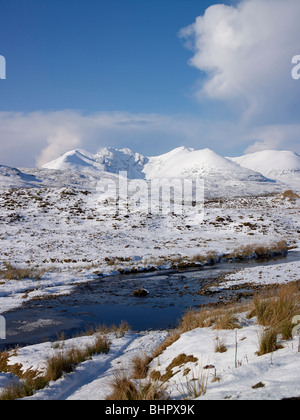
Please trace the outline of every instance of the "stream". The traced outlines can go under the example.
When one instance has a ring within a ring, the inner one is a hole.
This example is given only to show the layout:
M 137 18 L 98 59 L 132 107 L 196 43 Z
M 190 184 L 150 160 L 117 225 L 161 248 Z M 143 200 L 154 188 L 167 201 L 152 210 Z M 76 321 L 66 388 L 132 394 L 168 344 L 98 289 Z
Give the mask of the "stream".
M 258 261 L 240 262 L 229 262 L 207 267 L 179 270 L 162 271 L 104 277 L 88 283 L 79 285 L 70 295 L 57 297 L 49 300 L 31 301 L 18 309 L 4 314 L 7 325 L 7 335 L 6 340 L 0 340 L 0 349 L 33 344 L 45 341 L 54 341 L 63 331 L 65 338 L 70 338 L 76 334 L 103 324 L 110 326 L 114 324 L 119 325 L 122 321 L 126 321 L 134 331 L 142 331 L 152 329 L 166 329 L 175 327 L 185 312 L 192 308 L 198 308 L 202 305 L 215 304 L 219 302 L 230 301 L 236 293 L 242 294 L 253 293 L 253 289 L 247 285 L 241 290 L 223 290 L 218 292 L 203 294 L 203 290 L 221 281 L 224 275 L 246 267 L 269 266 L 300 260 L 300 252 L 290 252 L 287 256 L 278 258 L 265 262 Z M 144 288 L 150 293 L 145 297 L 133 297 L 133 292 L 140 288 Z

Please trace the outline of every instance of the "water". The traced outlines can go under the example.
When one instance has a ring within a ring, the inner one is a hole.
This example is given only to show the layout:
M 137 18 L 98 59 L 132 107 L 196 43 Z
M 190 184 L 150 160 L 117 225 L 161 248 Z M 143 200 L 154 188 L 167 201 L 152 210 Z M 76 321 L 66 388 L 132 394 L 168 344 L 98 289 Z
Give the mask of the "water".
M 224 291 L 203 296 L 199 294 L 206 285 L 213 284 L 223 276 L 239 268 L 257 266 L 274 265 L 280 263 L 300 260 L 300 252 L 290 252 L 287 257 L 265 262 L 224 263 L 209 267 L 184 270 L 157 272 L 108 277 L 83 285 L 78 286 L 72 295 L 43 301 L 30 302 L 23 307 L 12 312 L 5 314 L 7 325 L 7 339 L 0 342 L 0 348 L 6 348 L 18 345 L 26 345 L 48 340 L 54 340 L 63 332 L 67 338 L 91 328 L 105 323 L 107 325 L 118 324 L 122 321 L 127 321 L 133 330 L 140 331 L 151 329 L 164 329 L 175 327 L 182 316 L 189 309 L 220 301 L 220 294 L 223 301 L 232 297 L 233 291 Z M 142 286 L 149 291 L 149 296 L 142 298 L 133 297 L 133 292 Z M 250 290 L 245 288 L 246 292 Z

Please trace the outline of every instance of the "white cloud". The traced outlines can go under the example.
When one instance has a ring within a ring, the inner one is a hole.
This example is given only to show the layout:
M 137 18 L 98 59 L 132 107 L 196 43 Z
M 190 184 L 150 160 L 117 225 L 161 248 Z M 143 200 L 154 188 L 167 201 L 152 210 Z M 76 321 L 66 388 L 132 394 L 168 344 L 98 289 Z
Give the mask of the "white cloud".
M 127 147 L 149 156 L 163 153 L 182 145 L 199 149 L 209 147 L 224 155 L 233 155 L 240 154 L 248 147 L 247 152 L 273 148 L 280 149 L 287 148 L 300 153 L 299 133 L 300 125 L 272 125 L 255 127 L 250 129 L 243 124 L 230 121 L 219 121 L 215 123 L 209 120 L 205 121 L 196 116 L 178 115 L 165 116 L 156 114 L 133 114 L 117 112 L 104 112 L 92 114 L 85 114 L 78 111 L 65 110 L 56 112 L 12 113 L 0 113 L 0 164 L 19 167 L 40 166 L 60 156 L 64 153 L 75 148 L 82 148 L 93 153 L 97 152 L 100 148 L 109 146 L 118 148 Z
M 258 151 L 275 149 L 278 150 L 291 150 L 300 153 L 300 124 L 296 124 L 292 125 L 274 125 L 259 127 L 253 130 L 249 138 L 257 140 L 246 149 L 246 153 L 253 153 Z
M 290 103 L 299 102 L 299 88 L 291 76 L 292 67 L 291 62 L 293 56 L 300 53 L 300 27 L 299 23 L 300 9 L 300 0 L 243 0 L 235 6 L 215 5 L 208 8 L 203 16 L 198 17 L 194 23 L 181 31 L 179 35 L 187 40 L 187 45 L 193 49 L 194 55 L 190 61 L 191 64 L 208 75 L 197 94 L 201 101 L 205 98 L 223 100 L 236 106 L 242 111 L 242 116 L 245 121 L 262 120 L 275 121 L 279 118 L 283 121 L 291 117 Z
M 122 112 L 106 112 L 87 114 L 78 111 L 65 110 L 57 112 L 10 113 L 0 113 L 0 164 L 19 167 L 41 166 L 50 161 L 75 148 L 82 148 L 95 154 L 101 147 L 128 147 L 147 156 L 156 155 L 167 152 L 174 148 L 182 145 L 199 149 L 209 147 L 226 156 L 242 144 L 246 147 L 249 143 L 249 139 L 244 135 L 243 126 L 229 121 L 218 121 L 218 124 L 214 124 L 210 121 L 201 119 L 197 116 L 183 115 L 133 114 Z
M 0 113 L 0 163 L 20 167 L 41 165 L 54 159 L 73 148 L 83 148 L 95 153 L 99 148 L 108 146 L 117 147 L 130 147 L 134 150 L 149 155 L 153 155 L 165 152 L 177 146 L 184 145 L 194 147 L 207 147 L 208 138 L 218 143 L 217 136 L 209 132 L 209 126 L 197 118 L 189 116 L 177 115 L 166 116 L 155 114 L 133 114 L 118 112 L 105 112 L 90 114 L 85 114 L 78 111 L 65 110 L 57 112 L 11 113 Z

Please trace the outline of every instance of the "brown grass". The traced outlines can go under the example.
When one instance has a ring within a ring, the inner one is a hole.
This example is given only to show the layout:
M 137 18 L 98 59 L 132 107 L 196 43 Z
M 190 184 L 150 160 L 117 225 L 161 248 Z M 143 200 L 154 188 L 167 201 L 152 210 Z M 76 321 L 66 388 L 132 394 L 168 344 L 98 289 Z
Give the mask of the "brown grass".
M 188 394 L 188 398 L 186 399 L 195 399 L 206 394 L 208 385 L 208 373 L 203 371 L 200 374 L 196 375 L 195 374 L 193 380 L 186 381 L 186 387 Z
M 286 241 L 282 240 L 280 241 L 269 245 L 253 244 L 249 245 L 235 249 L 232 253 L 227 256 L 234 259 L 243 260 L 250 258 L 265 259 L 269 259 L 273 257 L 281 255 L 285 255 L 288 251 L 288 245 Z
M 293 326 L 292 321 L 293 317 L 299 313 L 300 307 L 300 296 L 298 283 L 292 283 L 287 285 L 282 286 L 275 292 L 267 294 L 262 294 L 254 296 L 252 307 L 249 316 L 256 316 L 259 324 L 267 327 L 271 327 L 273 330 L 277 329 L 277 334 L 282 334 L 282 338 L 286 340 L 292 338 L 292 332 Z
M 283 192 L 281 196 L 282 200 L 284 200 L 288 199 L 290 201 L 294 201 L 300 198 L 300 196 L 293 191 L 292 190 L 288 190 L 284 192 Z
M 268 328 L 268 329 L 264 331 L 261 335 L 259 343 L 259 349 L 257 353 L 260 357 L 261 356 L 265 354 L 271 353 L 281 348 L 283 348 L 277 343 L 278 332 L 277 328 Z
M 96 335 L 94 344 L 82 349 L 73 348 L 67 352 L 60 352 L 50 358 L 47 362 L 46 372 L 43 375 L 39 372 L 30 369 L 23 374 L 21 365 L 8 366 L 9 353 L 5 352 L 0 355 L 0 370 L 5 373 L 9 372 L 16 375 L 21 379 L 18 382 L 14 381 L 7 387 L 2 392 L 0 396 L 0 400 L 12 400 L 24 398 L 32 395 L 37 391 L 46 387 L 51 381 L 55 381 L 59 379 L 65 374 L 73 372 L 77 365 L 85 361 L 91 359 L 92 355 L 103 353 L 108 353 L 110 345 L 106 338 L 100 335 Z
M 0 270 L 0 277 L 4 279 L 5 280 L 20 280 L 24 279 L 41 280 L 47 270 L 43 270 L 45 269 L 39 270 L 31 268 L 18 268 L 6 263 L 5 265 L 4 263 L 5 268 L 4 270 Z
M 114 324 L 110 326 L 108 326 L 105 324 L 100 325 L 95 328 L 97 329 L 92 329 L 90 335 L 92 335 L 96 332 L 97 333 L 106 334 L 113 333 L 118 337 L 122 337 L 130 330 L 130 326 L 126 321 L 122 321 L 119 326 Z
M 236 328 L 240 328 L 235 314 L 239 311 L 240 307 L 239 305 L 234 308 L 215 308 L 217 309 L 209 308 L 202 308 L 199 310 L 190 310 L 185 314 L 180 322 L 179 327 L 180 332 L 187 332 L 192 330 L 196 328 L 205 328 L 212 327 L 217 330 L 231 330 Z
M 180 354 L 180 355 L 173 359 L 173 360 L 166 369 L 167 371 L 171 371 L 173 369 L 178 366 L 182 366 L 184 364 L 189 363 L 187 362 L 195 363 L 199 360 L 193 356 L 192 355 L 188 356 L 185 354 Z
M 224 339 L 220 339 L 218 336 L 215 341 L 215 352 L 218 353 L 223 353 L 227 352 L 227 349 Z
M 149 368 L 148 366 L 152 359 L 151 357 L 146 355 L 135 357 L 132 362 L 133 364 L 133 373 L 132 378 L 135 379 L 146 379 Z
M 227 309 L 229 310 L 222 311 L 220 314 L 216 315 L 215 321 L 214 322 L 213 329 L 218 330 L 233 330 L 241 327 L 239 324 L 234 312 L 235 311 Z
M 116 374 L 111 384 L 112 391 L 111 395 L 106 398 L 106 400 L 131 401 L 156 400 L 160 400 L 164 399 L 165 395 L 165 390 L 161 384 L 157 382 L 149 381 L 145 383 L 141 383 L 137 384 L 127 376 L 124 372 L 119 372 L 121 373 Z
M 213 323 L 213 319 L 212 312 L 211 310 L 202 308 L 198 312 L 197 310 L 193 310 L 187 311 L 180 322 L 179 327 L 180 331 L 181 331 L 185 332 L 190 331 L 196 328 L 201 328 L 210 327 Z

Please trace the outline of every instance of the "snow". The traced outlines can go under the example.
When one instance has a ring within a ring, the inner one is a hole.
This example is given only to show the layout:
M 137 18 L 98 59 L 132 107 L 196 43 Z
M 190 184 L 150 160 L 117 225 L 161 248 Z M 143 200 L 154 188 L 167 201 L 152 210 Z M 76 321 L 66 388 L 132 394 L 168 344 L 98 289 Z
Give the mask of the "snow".
M 111 391 L 110 384 L 116 374 L 123 370 L 130 370 L 132 367 L 132 362 L 135 357 L 145 354 L 150 355 L 164 340 L 167 336 L 167 332 L 163 331 L 151 331 L 138 334 L 134 333 L 128 333 L 122 337 L 118 337 L 112 333 L 107 337 L 111 342 L 110 350 L 108 354 L 100 354 L 83 363 L 72 373 L 55 382 L 52 382 L 49 387 L 36 393 L 33 397 L 27 398 L 27 400 L 96 400 L 105 399 Z M 95 339 L 92 335 L 88 337 L 80 337 L 60 342 L 55 345 L 49 342 L 24 348 L 18 350 L 17 355 L 13 355 L 9 360 L 9 365 L 20 364 L 24 367 L 24 371 L 31 368 L 38 371 L 42 374 L 45 370 L 47 359 L 55 355 L 73 348 L 84 349 L 87 345 L 91 345 Z
M 165 178 L 200 177 L 214 175 L 219 175 L 227 176 L 235 180 L 245 181 L 269 182 L 262 175 L 253 171 L 245 169 L 228 159 L 221 156 L 209 149 L 199 150 L 184 147 L 180 147 L 160 156 L 148 157 L 133 152 L 129 149 L 123 149 L 119 150 L 111 148 L 104 148 L 94 155 L 82 149 L 76 149 L 71 151 L 54 161 L 44 165 L 44 169 L 76 171 L 83 172 L 107 172 L 117 174 L 123 171 L 127 171 L 129 179 L 146 177 L 147 179 L 160 178 Z
M 18 187 L 31 187 L 35 185 L 35 184 L 40 182 L 36 179 L 34 175 L 28 175 L 15 168 L 11 168 L 6 166 L 0 165 L 0 186 L 7 188 Z
M 257 284 L 261 285 L 280 284 L 285 284 L 294 281 L 300 280 L 300 261 L 295 262 L 291 262 L 277 265 L 270 270 L 270 268 L 266 266 L 247 268 L 225 277 L 224 282 L 220 284 L 220 287 L 227 288 L 231 286 L 246 284 Z
M 173 372 L 179 372 L 170 379 L 168 391 L 172 398 L 181 399 L 188 396 L 186 382 L 195 378 L 199 378 L 202 374 L 208 381 L 206 394 L 198 398 L 208 400 L 220 400 L 224 399 L 237 400 L 271 400 L 299 396 L 300 392 L 299 376 L 300 372 L 300 354 L 297 350 L 298 339 L 285 342 L 284 348 L 273 353 L 261 356 L 257 355 L 259 337 L 262 331 L 261 327 L 257 326 L 254 321 L 248 321 L 249 325 L 237 330 L 229 331 L 217 331 L 210 328 L 196 329 L 181 335 L 179 340 L 171 346 L 156 360 L 151 364 L 151 368 L 164 373 L 168 365 L 180 354 L 191 355 L 198 359 L 198 362 L 176 367 Z M 224 341 L 228 351 L 224 353 L 215 353 L 215 347 L 216 337 Z M 253 387 L 261 381 L 265 386 L 261 388 L 253 389 Z M 184 377 L 184 372 L 186 368 L 192 369 L 188 375 Z M 203 369 L 207 366 L 213 366 L 213 369 Z M 220 379 L 213 382 L 215 377 Z
M 179 177 L 199 177 L 208 176 L 212 174 L 222 176 L 227 176 L 237 180 L 249 180 L 266 181 L 263 176 L 250 170 L 246 170 L 238 166 L 229 160 L 219 155 L 210 149 L 198 150 L 181 147 L 166 154 L 156 157 L 149 158 L 149 163 L 145 166 L 144 171 L 148 179 L 158 178 Z
M 142 172 L 143 166 L 148 159 L 137 153 L 132 152 L 130 149 L 126 148 L 119 150 L 111 148 L 102 148 L 97 154 L 93 154 L 81 149 L 76 149 L 66 153 L 66 154 L 56 160 L 44 165 L 43 168 L 47 169 L 62 170 L 68 170 L 84 172 L 105 172 L 118 174 L 119 172 L 128 171 L 128 178 L 142 178 L 143 176 Z
M 108 275 L 132 269 L 143 270 L 153 267 L 166 269 L 172 267 L 172 261 L 178 259 L 183 263 L 190 263 L 198 256 L 204 256 L 213 253 L 220 256 L 227 253 L 233 253 L 239 247 L 257 245 L 268 246 L 285 239 L 289 244 L 300 243 L 299 199 L 293 202 L 276 197 L 253 197 L 234 199 L 220 199 L 205 204 L 204 220 L 200 224 L 197 217 L 188 218 L 178 215 L 169 214 L 162 216 L 158 214 L 149 215 L 143 212 L 129 212 L 128 217 L 118 216 L 100 208 L 96 196 L 82 189 L 48 188 L 5 190 L 0 196 L 0 241 L 1 263 L 8 263 L 17 267 L 43 269 L 47 270 L 40 280 L 26 279 L 18 281 L 1 280 L 0 297 L 0 313 L 17 308 L 31 299 L 70 293 L 77 284 L 92 281 L 97 278 L 97 274 Z
M 229 158 L 234 162 L 244 167 L 263 174 L 265 177 L 270 178 L 291 186 L 297 190 L 299 189 L 300 181 L 300 155 L 291 151 L 266 150 L 264 151 L 258 152 L 234 158 Z
M 22 172 L 11 168 L 0 169 L 0 189 L 4 187 L 72 187 L 92 190 L 96 188 L 99 181 L 111 179 L 117 182 L 120 173 L 127 172 L 127 178 L 131 180 L 176 179 L 202 179 L 205 184 L 205 194 L 206 198 L 223 197 L 234 197 L 252 195 L 261 195 L 280 192 L 288 188 L 298 188 L 300 178 L 297 161 L 299 156 L 290 152 L 283 152 L 271 151 L 268 156 L 253 159 L 258 164 L 248 164 L 248 158 L 226 158 L 209 149 L 197 150 L 184 147 L 180 147 L 165 154 L 158 156 L 147 157 L 126 148 L 120 150 L 112 148 L 103 148 L 94 155 L 82 149 L 76 149 L 68 152 L 59 158 L 38 169 L 22 169 Z M 283 169 L 274 173 L 268 170 L 268 163 L 264 173 L 263 162 L 273 162 L 275 169 L 277 160 L 286 162 Z M 283 159 L 280 155 L 275 159 L 278 153 L 287 153 L 289 158 Z M 13 174 L 9 179 L 7 174 L 10 170 Z
M 195 399 L 212 400 L 228 399 L 233 400 L 275 400 L 300 396 L 300 356 L 297 338 L 282 342 L 282 348 L 273 353 L 261 356 L 257 355 L 259 338 L 264 328 L 256 324 L 256 319 L 248 320 L 241 313 L 240 320 L 244 327 L 234 330 L 214 330 L 210 328 L 200 328 L 181 334 L 180 338 L 150 363 L 150 373 L 155 371 L 164 374 L 171 363 L 180 355 L 193 356 L 193 361 L 172 368 L 173 376 L 163 385 L 171 400 L 194 399 L 187 384 L 196 382 L 201 378 L 208 382 L 205 394 Z M 110 333 L 111 348 L 108 354 L 100 354 L 81 364 L 74 371 L 35 394 L 26 400 L 105 400 L 112 392 L 111 384 L 115 375 L 124 372 L 129 376 L 132 371 L 134 358 L 143 354 L 150 355 L 167 338 L 167 331 L 152 331 L 138 334 L 129 332 L 121 338 Z M 44 373 L 47 359 L 56 354 L 75 348 L 83 348 L 94 341 L 94 336 L 76 338 L 56 343 L 44 343 L 19 349 L 11 354 L 9 365 L 19 364 L 23 366 L 23 370 L 32 369 Z M 215 353 L 216 339 L 222 340 L 228 350 L 224 353 Z M 10 376 L 2 374 L 0 378 L 0 385 L 5 385 Z M 254 388 L 259 383 L 263 383 L 262 387 Z
M 106 147 L 94 155 L 78 148 L 39 169 L 0 167 L 0 270 L 4 269 L 5 263 L 24 268 L 46 269 L 41 279 L 0 280 L 0 314 L 20 307 L 31 300 L 72 293 L 77 284 L 95 281 L 99 275 L 106 276 L 133 269 L 139 270 L 171 268 L 177 260 L 184 264 L 195 262 L 199 256 L 215 255 L 220 258 L 248 246 L 269 246 L 283 240 L 296 249 L 300 247 L 299 199 L 295 196 L 292 200 L 282 194 L 287 189 L 299 190 L 300 156 L 291 152 L 269 151 L 239 158 L 225 158 L 209 149 L 198 150 L 181 147 L 160 156 L 146 157 L 126 149 L 118 150 Z M 271 355 L 257 356 L 258 340 L 261 330 L 254 319 L 250 321 L 241 315 L 242 328 L 236 331 L 215 331 L 210 328 L 197 329 L 184 334 L 151 363 L 151 370 L 159 370 L 162 374 L 178 354 L 192 355 L 199 360 L 178 368 L 168 385 L 171 398 L 182 399 L 187 396 L 187 381 L 192 382 L 194 376 L 207 375 L 208 389 L 202 399 L 275 399 L 300 396 L 299 370 L 300 366 L 297 339 L 283 342 L 284 347 Z M 105 178 L 118 183 L 120 171 L 128 171 L 128 179 L 140 181 L 159 178 L 191 178 L 204 179 L 206 200 L 203 220 L 199 222 L 199 215 L 149 214 L 145 208 L 129 208 L 126 217 L 110 211 L 115 204 L 108 200 L 106 208 L 100 198 L 97 184 Z M 130 374 L 133 358 L 144 353 L 151 354 L 167 336 L 168 331 L 147 331 L 139 334 L 131 332 L 120 338 L 110 334 L 111 350 L 107 355 L 99 355 L 79 365 L 74 372 L 35 394 L 31 399 L 104 399 L 109 395 L 111 378 L 122 368 Z M 217 286 L 218 290 L 246 283 L 257 285 L 282 284 L 299 279 L 300 261 L 274 265 L 250 267 L 225 276 Z M 32 367 L 42 371 L 48 358 L 55 352 L 75 346 L 86 346 L 94 337 L 78 337 L 57 346 L 52 343 L 44 343 L 17 349 L 10 357 L 10 364 L 21 363 L 25 370 Z M 229 351 L 223 354 L 214 353 L 216 334 L 225 341 Z M 0 389 L 8 384 L 11 376 L 7 374 L 0 374 Z M 238 341 L 238 367 L 236 363 L 236 336 Z M 252 389 L 258 382 L 263 382 L 264 387 Z M 37 325 L 27 324 L 27 330 L 34 329 Z M 202 369 L 207 365 L 213 365 L 214 369 Z M 44 327 L 51 320 L 43 319 Z M 187 367 L 192 370 L 185 376 Z M 213 381 L 216 375 L 221 381 Z

